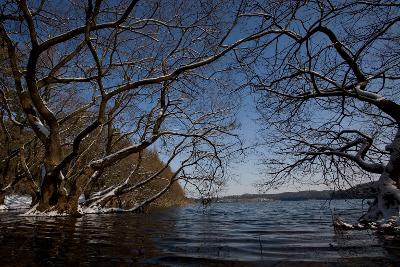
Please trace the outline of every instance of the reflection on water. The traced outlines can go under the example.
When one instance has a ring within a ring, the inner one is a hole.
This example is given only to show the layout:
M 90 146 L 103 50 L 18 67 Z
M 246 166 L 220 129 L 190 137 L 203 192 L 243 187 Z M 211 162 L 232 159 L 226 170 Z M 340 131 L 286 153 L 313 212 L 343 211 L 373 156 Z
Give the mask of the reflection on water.
M 240 261 L 237 266 L 244 264 L 264 266 L 281 262 L 292 262 L 325 263 L 370 266 L 386 263 L 394 263 L 400 259 L 399 240 L 391 236 L 381 237 L 369 231 L 354 231 L 338 233 L 333 230 L 329 203 L 322 201 L 302 201 L 290 202 L 277 201 L 264 203 L 219 203 L 205 209 L 197 205 L 168 209 L 151 214 L 88 215 L 81 218 L 42 218 L 20 217 L 15 213 L 0 213 L 0 266 L 51 266 L 62 265 L 97 266 L 101 265 L 132 266 L 151 264 L 162 265 L 195 265 L 230 264 Z M 354 221 L 362 214 L 359 202 L 336 201 L 331 203 L 347 220 Z

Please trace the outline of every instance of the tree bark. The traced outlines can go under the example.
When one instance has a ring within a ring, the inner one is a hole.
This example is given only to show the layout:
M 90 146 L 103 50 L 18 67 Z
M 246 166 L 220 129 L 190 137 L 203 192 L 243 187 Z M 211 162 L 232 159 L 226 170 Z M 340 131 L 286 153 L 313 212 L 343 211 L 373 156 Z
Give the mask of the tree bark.
M 6 196 L 5 192 L 0 192 L 0 205 L 4 205 L 5 203 L 5 196 Z
M 84 191 L 87 185 L 88 181 L 90 181 L 91 177 L 96 176 L 96 172 L 93 168 L 88 167 L 80 173 L 73 183 L 71 187 L 70 191 L 68 195 L 65 199 L 65 201 L 60 201 L 58 205 L 58 211 L 74 215 L 79 214 L 78 210 L 79 198 Z
M 400 209 L 400 190 L 399 186 L 400 178 L 400 130 L 399 128 L 392 143 L 386 148 L 390 153 L 390 157 L 389 161 L 385 167 L 384 171 L 380 177 L 378 181 L 378 193 L 372 204 L 371 204 L 367 213 L 360 218 L 360 222 L 375 222 L 381 220 L 387 220 L 393 217 L 398 217 Z
M 43 181 L 40 187 L 40 195 L 39 204 L 37 210 L 42 212 L 44 211 L 48 211 L 49 209 L 66 201 L 66 192 L 64 186 L 65 182 L 61 172 L 55 170 L 58 165 L 62 159 L 62 154 L 61 147 L 53 141 L 49 140 L 46 145 L 45 160 L 45 165 L 46 173 L 43 179 Z

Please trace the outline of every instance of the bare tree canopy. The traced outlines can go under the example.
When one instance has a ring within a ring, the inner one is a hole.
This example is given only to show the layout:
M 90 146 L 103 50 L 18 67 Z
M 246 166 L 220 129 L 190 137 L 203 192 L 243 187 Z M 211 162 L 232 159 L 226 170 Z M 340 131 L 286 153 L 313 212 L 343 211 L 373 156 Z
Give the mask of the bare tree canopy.
M 14 110 L 9 108 L 10 97 L 3 97 L 2 108 L 7 124 L 20 128 L 41 144 L 37 157 L 42 157 L 44 165 L 36 164 L 36 179 L 39 184 L 38 199 L 30 213 L 55 211 L 59 213 L 76 213 L 78 209 L 78 198 L 110 168 L 132 155 L 136 155 L 130 167 L 132 174 L 101 192 L 85 202 L 90 208 L 101 207 L 111 198 L 135 190 L 159 177 L 172 161 L 181 162 L 164 187 L 143 202 L 139 203 L 132 210 L 154 200 L 167 191 L 173 183 L 180 179 L 201 192 L 209 192 L 223 180 L 225 158 L 239 148 L 240 143 L 232 133 L 235 126 L 234 111 L 237 101 L 228 95 L 234 83 L 229 77 L 230 70 L 224 63 L 216 61 L 242 44 L 258 37 L 260 33 L 228 41 L 228 36 L 237 23 L 237 13 L 242 3 L 234 3 L 230 12 L 226 12 L 225 7 L 228 2 L 216 1 L 82 1 L 59 2 L 55 1 L 6 1 L 1 4 L 0 31 L 7 54 L 11 77 L 3 84 L 2 95 L 11 94 L 19 101 L 21 115 L 16 119 Z M 141 158 L 145 150 L 154 146 L 161 147 L 166 165 L 139 183 L 134 183 L 132 178 L 140 169 Z M 22 151 L 9 149 L 7 159 Z M 30 170 L 25 168 L 25 174 Z
M 399 190 L 400 180 L 400 100 L 399 79 L 400 5 L 392 1 L 307 1 L 298 5 L 292 15 L 282 19 L 276 16 L 280 10 L 285 9 L 284 5 L 274 11 L 263 8 L 248 14 L 262 19 L 273 28 L 285 30 L 286 34 L 261 40 L 242 53 L 239 60 L 245 70 L 250 84 L 259 97 L 258 107 L 260 111 L 265 131 L 265 146 L 269 149 L 271 157 L 265 159 L 267 178 L 261 185 L 269 187 L 293 181 L 315 183 L 333 184 L 336 188 L 355 185 L 379 177 L 377 198 L 371 204 L 369 212 L 362 217 L 361 221 L 376 221 L 382 219 L 398 218 L 400 198 Z

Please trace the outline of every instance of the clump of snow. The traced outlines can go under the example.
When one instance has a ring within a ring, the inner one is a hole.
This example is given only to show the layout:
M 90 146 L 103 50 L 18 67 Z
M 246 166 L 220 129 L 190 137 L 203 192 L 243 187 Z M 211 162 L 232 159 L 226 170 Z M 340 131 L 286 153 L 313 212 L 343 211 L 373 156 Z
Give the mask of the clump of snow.
M 355 225 L 349 224 L 345 222 L 336 214 L 334 214 L 333 217 L 333 225 L 335 230 L 352 230 L 359 229 L 358 225 Z
M 349 224 L 345 222 L 340 219 L 336 219 L 333 223 L 335 230 L 341 230 L 339 231 L 346 230 L 368 230 L 366 229 L 376 230 L 377 228 L 381 228 L 381 225 L 378 225 L 374 223 L 360 224 L 361 223 L 353 224 Z
M 84 207 L 86 208 L 80 207 L 80 212 L 82 212 L 84 214 L 95 214 L 102 213 L 102 209 L 100 207 L 96 206 L 92 206 L 88 207 Z
M 81 194 L 78 200 L 78 203 L 81 204 L 85 202 L 86 200 L 85 196 L 83 195 L 85 194 Z
M 35 123 L 35 124 L 41 133 L 47 137 L 49 137 L 50 133 L 50 131 L 45 127 L 41 121 L 37 120 Z
M 42 212 L 37 210 L 38 204 L 37 204 L 34 206 L 26 212 L 24 213 L 19 215 L 19 216 L 36 217 L 54 217 L 69 216 L 70 214 L 65 213 L 61 213 L 55 210 L 50 211 L 46 211 Z
M 40 212 L 36 210 L 36 211 L 31 212 L 27 212 L 19 215 L 19 216 L 34 217 L 58 217 L 69 216 L 72 214 L 62 213 L 58 213 L 60 212 L 53 210 L 55 211 L 50 211 Z
M 132 212 L 136 211 L 138 208 L 142 207 L 142 204 L 140 203 L 129 209 L 117 208 L 106 208 L 96 205 L 91 205 L 87 207 L 79 207 L 79 212 L 82 214 L 102 214 L 115 213 Z
M 118 208 L 105 208 L 98 206 L 90 206 L 88 207 L 82 208 L 80 209 L 81 213 L 86 214 L 103 214 L 117 212 L 121 212 L 125 211 L 125 210 Z

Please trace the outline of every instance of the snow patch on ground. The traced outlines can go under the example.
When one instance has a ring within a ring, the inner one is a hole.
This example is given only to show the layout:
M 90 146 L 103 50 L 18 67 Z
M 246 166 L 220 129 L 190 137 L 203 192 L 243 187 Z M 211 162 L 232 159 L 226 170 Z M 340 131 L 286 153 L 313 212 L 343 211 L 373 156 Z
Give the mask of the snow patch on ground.
M 47 211 L 43 212 L 37 210 L 38 204 L 37 204 L 34 206 L 26 212 L 22 214 L 18 215 L 20 216 L 27 217 L 55 217 L 70 216 L 70 214 L 64 213 L 59 213 L 59 212 L 55 210 L 51 211 Z
M 31 203 L 31 196 L 27 195 L 20 195 L 12 194 L 14 195 L 9 195 L 5 197 L 5 203 L 4 205 L 0 205 L 0 211 L 3 210 L 7 210 L 24 209 L 29 208 L 29 207 Z
M 81 208 L 80 211 L 82 214 L 103 214 L 112 213 L 124 212 L 128 211 L 123 209 L 117 208 L 104 208 L 97 206 L 91 206 L 89 207 Z
M 336 231 L 337 230 L 365 230 L 369 229 L 370 230 L 374 230 L 386 232 L 393 232 L 400 233 L 400 217 L 394 216 L 388 219 L 382 219 L 376 222 L 349 224 L 343 221 L 340 217 L 337 216 L 333 218 L 333 225 Z

